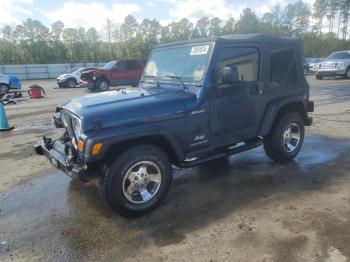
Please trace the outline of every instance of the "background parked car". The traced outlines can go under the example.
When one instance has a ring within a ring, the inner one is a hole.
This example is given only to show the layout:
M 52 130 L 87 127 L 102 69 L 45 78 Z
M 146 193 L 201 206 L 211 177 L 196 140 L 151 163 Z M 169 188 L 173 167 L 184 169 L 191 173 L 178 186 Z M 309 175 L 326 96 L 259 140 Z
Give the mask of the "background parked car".
M 330 55 L 323 61 L 319 64 L 318 68 L 316 68 L 316 79 L 322 80 L 324 76 L 325 77 L 332 77 L 341 76 L 344 78 L 350 78 L 350 49 L 349 51 L 345 51 L 335 52 Z
M 22 86 L 20 80 L 14 75 L 10 75 L 0 74 L 0 98 L 7 93 L 11 89 L 20 90 Z
M 90 70 L 94 70 L 97 68 L 86 68 L 85 67 L 77 69 L 70 73 L 61 74 L 61 75 L 57 77 L 57 83 L 59 87 L 66 87 L 73 88 L 77 86 L 80 82 L 80 77 L 82 73 Z
M 106 64 L 101 68 L 94 70 L 87 71 L 81 75 L 81 82 L 88 85 L 86 86 L 91 90 L 107 91 L 110 86 L 114 86 L 127 85 L 137 86 L 142 75 L 145 65 L 145 60 L 127 59 L 129 60 L 121 60 L 111 61 Z
M 326 59 L 324 58 L 306 58 L 307 65 L 307 69 L 308 73 L 315 73 L 317 68 L 318 68 L 320 63 L 324 60 Z

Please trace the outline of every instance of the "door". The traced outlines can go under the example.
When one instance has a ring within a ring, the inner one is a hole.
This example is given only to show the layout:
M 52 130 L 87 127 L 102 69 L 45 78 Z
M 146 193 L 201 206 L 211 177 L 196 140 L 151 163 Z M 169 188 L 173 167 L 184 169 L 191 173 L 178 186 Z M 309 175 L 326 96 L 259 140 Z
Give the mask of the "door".
M 263 92 L 263 82 L 259 81 L 260 61 L 260 56 L 259 49 L 255 47 L 221 46 L 217 56 L 216 71 L 217 73 L 215 87 L 212 93 L 210 103 L 210 126 L 212 133 L 220 138 L 219 141 L 220 146 L 235 143 L 256 136 L 258 122 L 256 118 L 257 112 L 257 101 Z M 235 69 L 236 75 L 235 81 L 230 83 L 223 83 L 220 74 L 221 70 L 225 67 L 230 67 Z
M 129 79 L 128 70 L 127 72 L 128 66 L 128 61 L 117 61 L 116 65 L 113 68 L 111 72 L 111 78 L 110 80 L 112 85 L 116 86 L 120 85 L 124 85 L 128 83 Z
M 143 70 L 141 66 L 138 61 L 135 61 L 132 60 L 128 61 L 128 76 L 129 76 L 128 80 L 131 81 L 128 83 L 132 85 L 136 85 L 138 84 L 140 79 L 143 72 Z

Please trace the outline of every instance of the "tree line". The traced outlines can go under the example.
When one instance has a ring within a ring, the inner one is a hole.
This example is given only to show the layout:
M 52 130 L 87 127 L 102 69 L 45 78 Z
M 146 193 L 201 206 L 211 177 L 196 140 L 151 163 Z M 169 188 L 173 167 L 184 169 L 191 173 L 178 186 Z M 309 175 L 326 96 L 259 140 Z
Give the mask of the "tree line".
M 3 27 L 1 31 L 2 35 L 0 39 L 0 64 L 72 63 L 103 62 L 117 58 L 147 58 L 153 48 L 161 43 L 199 38 L 215 37 L 223 35 L 245 33 L 264 33 L 279 36 L 297 36 L 303 41 L 303 53 L 305 57 L 323 57 L 328 55 L 333 51 L 350 49 L 350 42 L 348 38 L 348 25 L 350 9 L 350 0 L 316 0 L 312 7 L 302 1 L 298 1 L 283 8 L 279 5 L 274 6 L 271 12 L 264 13 L 260 18 L 249 8 L 244 9 L 237 21 L 233 18 L 223 21 L 218 17 L 210 18 L 204 17 L 193 23 L 185 18 L 178 21 L 174 21 L 164 26 L 157 20 L 145 19 L 139 23 L 132 15 L 125 17 L 124 22 L 119 26 L 114 25 L 111 19 L 107 19 L 106 23 L 107 39 L 101 38 L 100 34 L 94 27 L 86 29 L 82 27 L 76 28 L 66 27 L 60 20 L 48 27 L 36 20 L 28 19 L 21 24 L 14 27 L 8 25 Z

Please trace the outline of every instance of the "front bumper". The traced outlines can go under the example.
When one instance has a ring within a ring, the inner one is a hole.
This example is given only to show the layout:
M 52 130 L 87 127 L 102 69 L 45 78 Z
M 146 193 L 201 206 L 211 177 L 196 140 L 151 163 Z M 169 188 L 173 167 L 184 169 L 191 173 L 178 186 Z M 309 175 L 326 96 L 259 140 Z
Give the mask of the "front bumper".
M 341 76 L 345 75 L 346 71 L 346 69 L 337 69 L 319 70 L 320 69 L 316 70 L 316 74 L 320 76 L 328 76 L 332 77 Z
M 83 161 L 71 156 L 66 153 L 67 149 L 67 143 L 63 142 L 63 138 L 53 141 L 49 138 L 43 137 L 42 141 L 39 142 L 35 147 L 36 153 L 40 155 L 44 155 L 50 162 L 53 166 L 67 174 L 69 176 L 75 179 L 78 179 L 85 182 L 88 180 L 88 175 L 87 166 Z
M 61 87 L 62 86 L 66 86 L 67 82 L 67 79 L 57 79 L 57 84 Z

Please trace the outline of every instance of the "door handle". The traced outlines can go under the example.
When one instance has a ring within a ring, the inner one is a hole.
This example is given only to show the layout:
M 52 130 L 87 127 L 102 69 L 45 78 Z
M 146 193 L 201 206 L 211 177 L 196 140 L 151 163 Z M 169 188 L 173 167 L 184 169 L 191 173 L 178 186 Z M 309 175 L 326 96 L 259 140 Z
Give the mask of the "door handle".
M 253 95 L 262 94 L 263 92 L 262 88 L 259 88 L 261 87 L 257 84 L 253 84 L 250 90 L 251 91 L 251 95 Z

